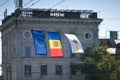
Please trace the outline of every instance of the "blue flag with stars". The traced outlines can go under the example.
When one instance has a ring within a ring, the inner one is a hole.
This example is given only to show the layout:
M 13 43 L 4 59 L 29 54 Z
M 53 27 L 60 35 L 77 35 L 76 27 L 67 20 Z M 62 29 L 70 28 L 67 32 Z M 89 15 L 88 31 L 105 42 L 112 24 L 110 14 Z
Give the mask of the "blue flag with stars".
M 42 31 L 32 30 L 31 31 L 34 43 L 35 51 L 36 54 L 39 55 L 47 55 L 46 48 L 45 40 L 45 36 L 43 32 Z

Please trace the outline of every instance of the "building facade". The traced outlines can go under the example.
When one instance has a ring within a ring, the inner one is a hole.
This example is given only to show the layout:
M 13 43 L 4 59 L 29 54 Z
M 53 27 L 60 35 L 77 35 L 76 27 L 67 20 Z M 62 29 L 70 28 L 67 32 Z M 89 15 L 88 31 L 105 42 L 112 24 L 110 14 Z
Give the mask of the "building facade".
M 71 48 L 68 40 L 64 34 L 68 34 L 68 33 L 76 35 L 77 37 L 80 41 L 82 45 L 84 50 L 95 45 L 98 45 L 98 26 L 101 22 L 102 20 L 97 18 L 97 13 L 89 10 L 62 10 L 32 9 L 17 9 L 16 11 L 9 16 L 8 16 L 4 19 L 0 28 L 0 30 L 2 34 L 2 69 L 4 80 L 76 80 L 72 76 L 70 69 L 70 64 L 73 63 L 82 63 L 80 57 L 82 53 L 76 54 L 71 53 Z M 50 55 L 50 49 L 47 32 L 56 32 L 60 34 L 60 40 L 62 45 L 63 57 L 59 58 L 51 58 Z M 45 40 L 46 46 L 47 55 L 37 55 L 35 51 L 34 43 L 33 38 L 31 32 L 31 30 L 35 30 L 43 32 L 45 36 Z M 82 79 L 80 80 L 84 79 L 84 76 L 78 78 Z

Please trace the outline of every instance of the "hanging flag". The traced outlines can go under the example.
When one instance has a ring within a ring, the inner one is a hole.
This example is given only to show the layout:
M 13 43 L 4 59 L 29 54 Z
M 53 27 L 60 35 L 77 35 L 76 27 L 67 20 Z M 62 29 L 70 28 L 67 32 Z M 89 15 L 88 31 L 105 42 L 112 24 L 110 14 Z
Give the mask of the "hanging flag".
M 32 32 L 32 36 L 34 41 L 35 51 L 36 54 L 41 55 L 47 55 L 46 49 L 45 38 L 45 34 L 44 36 L 43 32 L 35 30 L 30 31 Z
M 82 46 L 80 42 L 77 37 L 73 34 L 65 34 L 65 35 L 68 39 L 70 43 L 72 49 L 72 53 L 84 53 L 83 47 Z
M 50 57 L 55 57 L 53 58 L 59 57 L 63 57 L 62 47 L 60 39 L 60 37 L 59 33 L 55 32 L 48 32 L 49 43 L 50 49 Z

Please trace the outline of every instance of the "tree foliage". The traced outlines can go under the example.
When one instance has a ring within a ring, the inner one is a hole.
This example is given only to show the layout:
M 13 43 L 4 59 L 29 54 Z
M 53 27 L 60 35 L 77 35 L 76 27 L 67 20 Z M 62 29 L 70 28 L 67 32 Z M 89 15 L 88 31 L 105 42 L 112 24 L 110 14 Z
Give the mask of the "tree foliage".
M 85 55 L 83 56 L 84 58 L 83 57 L 84 61 L 83 59 L 84 63 L 83 64 L 79 64 L 79 65 L 75 64 L 73 64 L 77 66 L 76 70 L 77 69 L 76 71 L 81 71 L 81 74 L 84 74 L 86 76 L 85 79 L 86 80 L 120 80 L 120 59 L 115 57 L 116 56 L 114 56 L 107 52 L 107 46 L 104 46 L 100 48 L 98 47 L 96 47 L 90 48 L 85 51 Z

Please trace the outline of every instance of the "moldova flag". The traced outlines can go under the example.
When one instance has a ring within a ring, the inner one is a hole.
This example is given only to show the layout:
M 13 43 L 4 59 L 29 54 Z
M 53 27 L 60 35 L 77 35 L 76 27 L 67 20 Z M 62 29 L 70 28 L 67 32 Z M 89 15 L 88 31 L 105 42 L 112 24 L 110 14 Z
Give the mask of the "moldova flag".
M 55 32 L 48 32 L 49 43 L 50 49 L 50 57 L 56 58 L 63 57 L 62 47 L 60 39 L 60 37 L 59 33 Z
M 47 55 L 46 47 L 45 40 L 45 36 L 43 32 L 35 30 L 33 30 L 31 31 L 33 38 L 35 49 L 35 53 L 39 55 Z

